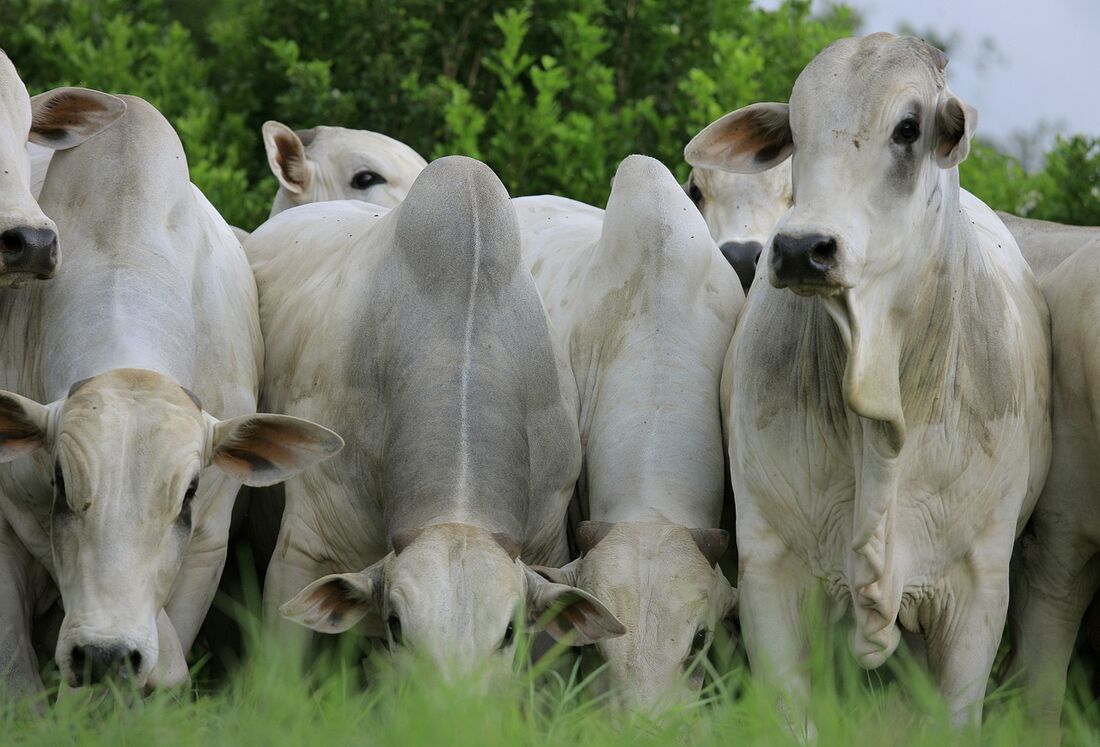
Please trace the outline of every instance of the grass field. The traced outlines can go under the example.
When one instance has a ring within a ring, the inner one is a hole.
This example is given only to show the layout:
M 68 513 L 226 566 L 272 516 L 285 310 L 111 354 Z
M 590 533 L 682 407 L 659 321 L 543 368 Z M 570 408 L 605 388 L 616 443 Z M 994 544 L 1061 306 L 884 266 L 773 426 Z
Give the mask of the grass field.
M 654 718 L 617 716 L 607 709 L 593 686 L 573 668 L 541 664 L 520 669 L 510 684 L 485 693 L 471 683 L 442 684 L 429 664 L 404 661 L 400 671 L 381 663 L 367 687 L 358 643 L 349 636 L 322 651 L 304 668 L 298 657 L 264 639 L 254 613 L 255 599 L 247 607 L 220 600 L 245 622 L 247 655 L 239 662 L 205 656 L 193 665 L 193 686 L 184 694 L 159 694 L 142 701 L 117 688 L 97 690 L 92 697 L 63 697 L 38 714 L 25 703 L 7 705 L 0 731 L 1 745 L 101 745 L 112 747 L 135 745 L 254 745 L 258 747 L 289 745 L 518 745 L 575 747 L 617 745 L 776 745 L 800 743 L 781 721 L 773 694 L 756 687 L 738 656 L 720 677 L 713 669 L 701 702 Z M 1041 743 L 1024 716 L 1018 693 L 1008 686 L 990 691 L 982 731 L 952 729 L 947 712 L 924 674 L 900 652 L 879 672 L 860 671 L 842 645 L 819 641 L 811 665 L 815 685 L 811 712 L 820 745 L 1024 745 Z M 1074 671 L 1063 743 L 1071 745 L 1100 745 L 1100 711 L 1088 695 L 1082 670 Z M 231 673 L 223 677 L 211 673 L 225 669 Z

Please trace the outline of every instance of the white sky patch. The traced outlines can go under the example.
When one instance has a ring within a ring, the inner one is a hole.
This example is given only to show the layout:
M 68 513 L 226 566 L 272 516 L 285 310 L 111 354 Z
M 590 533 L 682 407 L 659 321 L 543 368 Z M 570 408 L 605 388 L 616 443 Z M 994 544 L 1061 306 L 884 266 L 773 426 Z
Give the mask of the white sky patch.
M 1004 142 L 1012 132 L 1033 130 L 1042 122 L 1055 124 L 1060 132 L 1100 136 L 1100 0 L 927 0 L 917 3 L 906 0 L 849 0 L 848 4 L 858 10 L 864 22 L 861 32 L 896 31 L 903 22 L 920 31 L 930 29 L 945 39 L 958 34 L 957 48 L 951 50 L 947 76 L 951 90 L 979 110 L 978 135 Z M 756 4 L 767 9 L 777 8 L 781 0 L 756 0 Z M 994 42 L 996 54 L 991 56 L 981 43 L 987 36 Z M 815 12 L 828 5 L 820 0 L 814 1 Z

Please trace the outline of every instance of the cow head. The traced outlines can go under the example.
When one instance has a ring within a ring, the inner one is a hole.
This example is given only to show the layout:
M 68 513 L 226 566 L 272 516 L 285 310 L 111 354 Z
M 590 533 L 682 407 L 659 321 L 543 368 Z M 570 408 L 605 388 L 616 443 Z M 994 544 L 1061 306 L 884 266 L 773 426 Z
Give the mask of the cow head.
M 554 638 L 578 647 L 624 633 L 622 625 L 595 597 L 573 586 L 550 582 L 518 560 L 519 543 L 511 538 L 465 524 L 444 523 L 395 535 L 394 552 L 362 572 L 327 576 L 311 584 L 280 609 L 284 616 L 320 632 L 341 633 L 368 615 L 383 620 L 391 652 L 408 649 L 434 660 L 443 676 L 454 677 L 484 671 L 495 677 L 510 672 L 515 649 L 515 620 L 541 623 Z
M 691 164 L 750 174 L 776 167 L 792 154 L 793 208 L 777 229 L 769 257 L 771 283 L 803 295 L 837 297 L 850 289 L 857 296 L 889 273 L 896 281 L 911 282 L 912 266 L 893 272 L 900 265 L 924 260 L 917 251 L 907 251 L 916 235 L 932 241 L 957 199 L 957 165 L 966 157 L 977 113 L 949 91 L 944 82 L 945 55 L 921 40 L 876 33 L 868 37 L 839 40 L 818 55 L 797 78 L 789 104 L 755 104 L 731 113 L 707 127 L 686 147 L 685 156 Z
M 280 188 L 273 205 L 271 215 L 294 206 L 316 202 L 348 199 L 372 203 L 385 207 L 394 207 L 404 199 L 416 178 L 426 165 L 425 160 L 407 145 L 380 133 L 325 126 L 296 131 L 277 121 L 268 121 L 263 125 L 262 132 L 270 168 L 280 183 Z
M 216 484 L 223 475 L 247 485 L 269 485 L 285 479 L 339 451 L 343 443 L 336 434 L 310 422 L 286 416 L 253 414 L 220 421 L 202 410 L 196 398 L 171 379 L 147 370 L 117 369 L 74 384 L 67 396 L 46 406 L 7 392 L 0 392 L 0 462 L 32 455 L 51 475 L 54 483 L 51 534 L 53 565 L 65 612 L 55 655 L 63 677 L 74 686 L 119 672 L 143 686 L 158 663 L 158 622 L 194 532 L 204 515 L 219 508 L 208 505 L 215 491 L 202 489 L 204 481 Z
M 0 51 L 0 287 L 20 286 L 34 280 L 54 277 L 61 260 L 55 224 L 42 212 L 32 194 L 29 162 L 26 150 L 27 140 L 54 149 L 71 148 L 114 122 L 125 111 L 125 104 L 118 98 L 99 92 L 76 88 L 61 88 L 30 98 L 11 61 Z
M 606 677 L 612 700 L 619 707 L 653 713 L 697 699 L 704 677 L 703 661 L 718 626 L 733 614 L 737 595 L 716 563 L 727 547 L 728 533 L 719 529 L 689 529 L 662 519 L 638 522 L 581 522 L 577 537 L 583 556 L 561 569 L 541 568 L 536 569 L 554 582 L 580 587 L 602 600 L 627 630 L 623 636 L 595 642 L 594 649 L 607 664 Z
M 698 167 L 693 169 L 685 186 L 685 190 L 702 214 L 712 237 L 737 273 L 743 288 L 747 292 L 756 273 L 757 261 L 775 226 L 792 204 L 790 161 L 785 161 L 773 169 L 758 174 L 746 175 L 712 168 Z

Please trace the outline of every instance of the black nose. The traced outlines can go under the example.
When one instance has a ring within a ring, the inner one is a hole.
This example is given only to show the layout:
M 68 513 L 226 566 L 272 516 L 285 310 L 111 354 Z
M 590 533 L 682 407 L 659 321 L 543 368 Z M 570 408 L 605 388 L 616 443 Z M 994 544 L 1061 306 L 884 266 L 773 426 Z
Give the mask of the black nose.
M 838 246 L 834 237 L 817 234 L 798 236 L 779 234 L 775 236 L 771 258 L 771 265 L 781 285 L 824 284 L 828 273 L 836 267 Z
M 48 278 L 53 276 L 57 268 L 59 254 L 57 236 L 53 230 L 18 227 L 3 232 L 0 236 L 0 272 L 14 272 L 31 273 L 41 278 Z
M 142 658 L 140 652 L 120 645 L 92 644 L 94 645 L 74 646 L 71 652 L 71 667 L 78 684 L 96 684 L 116 675 L 131 676 L 140 669 Z
M 752 283 L 755 274 L 757 262 L 762 251 L 762 243 L 755 241 L 740 242 L 736 241 L 722 243 L 720 250 L 737 274 L 746 293 Z

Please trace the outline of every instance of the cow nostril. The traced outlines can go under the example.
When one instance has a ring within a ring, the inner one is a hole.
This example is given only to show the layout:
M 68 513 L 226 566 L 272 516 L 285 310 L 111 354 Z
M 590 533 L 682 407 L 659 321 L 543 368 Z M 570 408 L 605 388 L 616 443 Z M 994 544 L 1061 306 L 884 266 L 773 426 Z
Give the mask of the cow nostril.
M 138 651 L 134 650 L 126 657 L 129 665 L 131 674 L 136 674 L 140 669 L 142 661 L 142 654 Z
M 812 261 L 816 264 L 824 268 L 831 268 L 836 264 L 837 244 L 835 238 L 828 238 L 815 243 L 811 250 L 810 256 Z
M 75 674 L 82 679 L 88 674 L 85 671 L 86 659 L 83 648 L 79 646 L 74 646 L 70 653 L 71 668 Z

